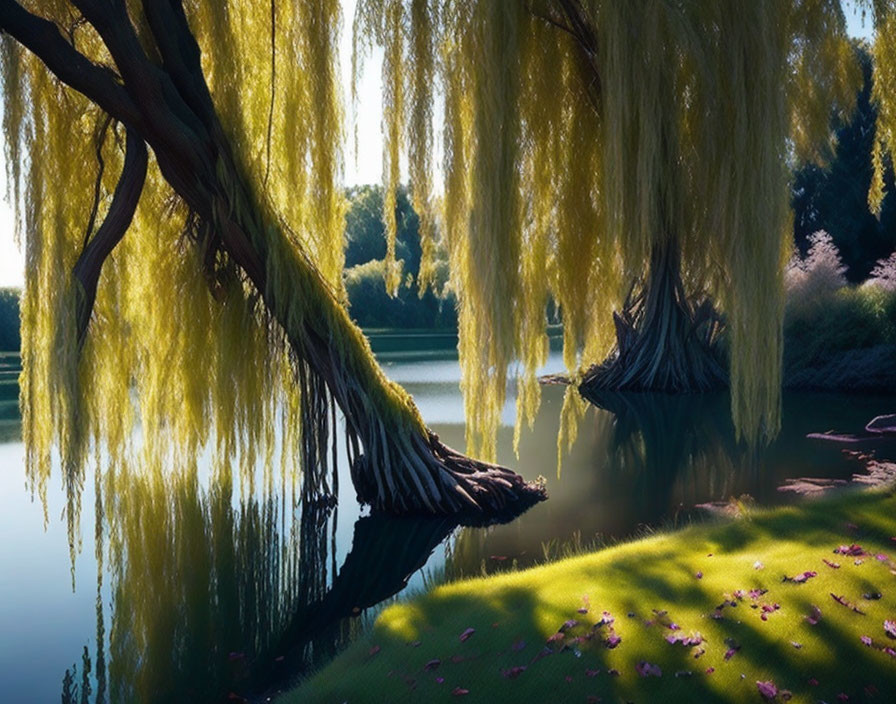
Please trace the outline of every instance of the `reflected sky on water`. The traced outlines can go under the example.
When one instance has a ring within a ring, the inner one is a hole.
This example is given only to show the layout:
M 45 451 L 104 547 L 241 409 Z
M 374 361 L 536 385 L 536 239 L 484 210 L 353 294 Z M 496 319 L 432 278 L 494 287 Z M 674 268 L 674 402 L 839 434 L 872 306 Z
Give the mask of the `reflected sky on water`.
M 861 468 L 834 444 L 806 439 L 807 432 L 858 432 L 872 416 L 896 410 L 890 398 L 820 394 L 785 395 L 782 433 L 768 449 L 753 453 L 736 442 L 725 395 L 689 396 L 619 395 L 606 398 L 607 411 L 588 406 L 577 425 L 577 440 L 564 455 L 558 475 L 557 444 L 565 387 L 548 386 L 533 430 L 523 432 L 518 459 L 512 451 L 514 409 L 509 400 L 498 442 L 499 460 L 530 479 L 545 476 L 550 498 L 509 525 L 465 529 L 445 520 L 398 520 L 360 515 L 344 461 L 340 463 L 339 506 L 301 506 L 295 479 L 260 470 L 253 492 L 240 488 L 238 470 L 212 466 L 200 457 L 197 471 L 160 472 L 137 466 L 93 468 L 84 481 L 75 563 L 71 563 L 64 511 L 67 502 L 57 471 L 48 488 L 47 518 L 26 487 L 19 427 L 9 399 L 0 402 L 0 689 L 7 700 L 21 702 L 59 701 L 61 692 L 80 702 L 85 680 L 93 701 L 222 701 L 231 691 L 258 701 L 291 681 L 298 672 L 323 662 L 365 627 L 382 603 L 455 577 L 535 564 L 570 547 L 631 536 L 650 526 L 669 526 L 691 518 L 695 504 L 748 494 L 763 505 L 793 499 L 776 490 L 787 478 L 805 476 L 847 477 Z M 412 392 L 428 424 L 451 446 L 463 448 L 463 410 L 453 334 L 380 334 L 372 343 L 389 376 Z M 896 457 L 896 448 L 884 444 L 877 447 L 881 457 Z M 560 357 L 554 353 L 544 371 L 560 371 Z

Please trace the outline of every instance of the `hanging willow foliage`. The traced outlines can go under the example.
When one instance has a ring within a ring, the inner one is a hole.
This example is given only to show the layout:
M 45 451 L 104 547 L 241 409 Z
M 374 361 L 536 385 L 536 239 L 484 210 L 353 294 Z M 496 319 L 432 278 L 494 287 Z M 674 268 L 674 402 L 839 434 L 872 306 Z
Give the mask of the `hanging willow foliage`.
M 545 308 L 550 298 L 560 305 L 564 326 L 564 363 L 573 377 L 609 354 L 617 342 L 611 312 L 620 309 L 635 284 L 649 289 L 648 261 L 669 261 L 688 300 L 709 295 L 728 322 L 733 415 L 740 433 L 751 440 L 772 436 L 778 428 L 781 355 L 782 271 L 790 228 L 788 175 L 794 159 L 823 159 L 829 152 L 831 111 L 846 114 L 852 106 L 860 77 L 838 0 L 675 2 L 668 0 L 536 0 L 513 2 L 430 0 L 429 22 L 419 23 L 420 1 L 360 0 L 355 23 L 357 54 L 374 41 L 385 45 L 388 57 L 384 67 L 388 95 L 413 94 L 415 102 L 444 105 L 444 196 L 441 202 L 441 231 L 448 240 L 454 286 L 460 297 L 460 349 L 469 443 L 473 451 L 492 457 L 511 363 L 519 362 L 517 431 L 539 406 L 536 372 L 547 356 Z M 395 107 L 393 96 L 385 130 L 391 165 L 405 148 L 421 169 L 420 150 L 429 148 L 431 138 Z M 429 56 L 437 56 L 434 80 L 418 81 L 432 72 Z M 660 327 L 669 323 L 667 314 L 652 317 Z M 893 137 L 882 122 L 881 144 Z
M 60 447 L 67 480 L 75 484 L 90 440 L 117 461 L 131 448 L 135 424 L 141 428 L 141 451 L 154 458 L 171 456 L 176 464 L 188 464 L 213 437 L 221 460 L 240 455 L 246 478 L 252 477 L 256 460 L 273 449 L 273 428 L 283 427 L 285 445 L 295 445 L 301 425 L 298 380 L 287 360 L 285 336 L 265 313 L 247 283 L 203 244 L 194 247 L 198 223 L 152 163 L 130 231 L 103 270 L 89 333 L 80 351 L 73 324 L 79 293 L 70 272 L 97 228 L 85 230 L 86 221 L 102 223 L 122 170 L 124 129 L 119 125 L 101 131 L 97 126 L 108 121 L 104 112 L 54 78 L 36 55 L 25 51 L 3 35 L 3 78 L 8 168 L 18 210 L 17 233 L 25 244 L 27 277 L 23 300 L 23 431 L 33 485 L 43 493 L 50 470 L 51 448 Z M 221 118 L 252 179 L 266 183 L 270 206 L 299 232 L 292 246 L 308 255 L 338 297 L 342 297 L 343 198 L 338 185 L 342 136 L 341 105 L 335 80 L 339 4 L 334 2 L 277 3 L 272 25 L 271 8 L 258 3 L 189 3 L 190 23 L 204 49 L 205 72 Z M 40 2 L 28 7 L 69 30 L 73 46 L 95 63 L 112 64 L 103 41 L 67 2 Z M 277 83 L 272 67 L 272 50 L 284 65 L 309 67 Z M 144 17 L 133 2 L 138 35 L 151 46 L 151 34 Z M 103 170 L 88 167 L 102 158 Z M 294 464 L 299 453 L 283 456 Z
M 353 479 L 361 502 L 398 513 L 515 512 L 544 497 L 544 491 L 503 468 L 478 463 L 447 448 L 426 428 L 408 393 L 384 377 L 362 333 L 347 316 L 342 276 L 345 202 L 341 190 L 342 108 L 338 83 L 339 0 L 256 3 L 60 0 L 22 3 L 0 0 L 4 113 L 11 195 L 19 210 L 17 229 L 26 249 L 27 277 L 23 303 L 22 399 L 29 474 L 34 489 L 44 497 L 54 448 L 58 449 L 70 499 L 69 522 L 76 525 L 83 466 L 91 449 L 118 465 L 138 451 L 146 467 L 195 467 L 194 458 L 211 445 L 218 465 L 238 464 L 249 487 L 257 461 L 270 465 L 279 446 L 285 469 L 304 472 L 305 485 L 316 494 L 334 494 L 336 407 L 342 410 Z M 408 92 L 416 136 L 427 142 L 428 96 L 419 84 Z M 414 59 L 433 66 L 422 43 Z M 414 160 L 423 172 L 428 162 L 426 148 Z M 395 106 L 402 106 L 403 85 L 396 82 Z M 395 12 L 387 20 L 396 29 L 405 15 Z M 415 189 L 415 203 L 427 203 L 425 189 Z M 414 21 L 427 34 L 425 12 Z M 395 65 L 400 65 L 403 42 L 398 42 Z
M 885 154 L 896 155 L 896 2 L 892 0 L 876 0 L 872 3 L 875 11 L 875 38 L 873 47 L 874 79 L 872 95 L 878 110 L 875 146 L 872 156 L 873 169 L 872 184 L 869 193 L 869 205 L 873 213 L 879 215 L 882 201 L 885 195 L 884 190 Z

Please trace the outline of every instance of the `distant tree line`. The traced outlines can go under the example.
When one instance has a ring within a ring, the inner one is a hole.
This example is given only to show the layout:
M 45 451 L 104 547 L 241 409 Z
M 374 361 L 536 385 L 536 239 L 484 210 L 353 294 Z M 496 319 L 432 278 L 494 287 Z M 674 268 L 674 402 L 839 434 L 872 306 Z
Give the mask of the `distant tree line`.
M 345 280 L 351 317 L 362 327 L 431 328 L 457 327 L 455 299 L 448 286 L 448 260 L 444 248 L 437 252 L 437 275 L 433 290 L 428 289 L 421 294 L 417 282 L 422 252 L 419 231 L 419 217 L 412 207 L 406 187 L 399 188 L 397 196 L 397 223 L 396 257 L 402 268 L 402 282 L 395 298 L 387 295 L 385 282 L 386 264 L 386 243 L 383 219 L 383 188 L 378 185 L 365 185 L 348 189 L 349 208 L 346 217 L 345 246 Z
M 872 60 L 867 50 L 858 48 L 865 83 L 858 95 L 856 107 L 850 120 L 836 127 L 836 143 L 831 161 L 825 166 L 810 164 L 798 170 L 794 175 L 792 196 L 795 244 L 801 255 L 806 255 L 811 247 L 811 235 L 821 230 L 829 233 L 846 269 L 845 274 L 849 282 L 857 283 L 865 280 L 878 260 L 887 258 L 896 248 L 896 198 L 892 163 L 886 167 L 884 181 L 886 194 L 878 219 L 869 210 L 867 200 L 873 169 L 872 164 L 877 108 L 872 99 Z
M 10 288 L 0 288 L 0 351 L 18 351 L 20 347 L 20 324 L 19 301 L 20 293 L 18 289 Z

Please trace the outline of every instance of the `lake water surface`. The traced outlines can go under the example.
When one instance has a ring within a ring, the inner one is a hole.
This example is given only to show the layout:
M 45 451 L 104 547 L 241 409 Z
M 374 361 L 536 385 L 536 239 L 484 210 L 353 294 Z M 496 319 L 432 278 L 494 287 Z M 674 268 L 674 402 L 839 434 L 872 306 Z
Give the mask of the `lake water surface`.
M 366 515 L 357 507 L 344 461 L 341 465 L 338 507 L 302 506 L 290 477 L 258 477 L 253 489 L 239 486 L 239 478 L 200 472 L 198 478 L 148 478 L 145 473 L 111 473 L 84 477 L 74 544 L 69 545 L 69 496 L 57 471 L 48 485 L 47 514 L 27 486 L 14 392 L 3 386 L 0 401 L 0 699 L 17 702 L 85 701 L 262 701 L 308 669 L 327 660 L 367 626 L 382 604 L 454 578 L 536 564 L 575 549 L 690 520 L 697 504 L 747 495 L 761 505 L 794 499 L 776 489 L 792 477 L 848 477 L 862 467 L 836 444 L 807 439 L 807 432 L 858 432 L 872 416 L 896 411 L 893 397 L 804 394 L 784 396 L 782 433 L 768 449 L 751 452 L 736 442 L 725 395 L 683 397 L 628 395 L 612 399 L 615 414 L 589 406 L 577 428 L 577 438 L 558 469 L 557 442 L 565 387 L 548 386 L 533 430 L 523 430 L 517 458 L 512 449 L 514 411 L 511 392 L 499 438 L 498 460 L 530 479 L 545 476 L 550 499 L 509 524 L 484 528 L 459 527 L 446 520 L 398 520 Z M 451 446 L 463 448 L 463 411 L 453 334 L 377 332 L 371 341 L 389 376 L 412 392 L 427 423 Z M 876 449 L 880 458 L 896 458 L 896 446 L 882 444 Z M 559 355 L 553 354 L 544 372 L 560 371 Z

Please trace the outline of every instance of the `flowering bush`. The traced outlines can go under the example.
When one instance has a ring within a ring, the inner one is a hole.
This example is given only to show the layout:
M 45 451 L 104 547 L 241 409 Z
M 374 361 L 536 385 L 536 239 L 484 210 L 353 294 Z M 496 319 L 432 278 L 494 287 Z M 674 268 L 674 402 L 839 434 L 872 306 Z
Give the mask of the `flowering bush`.
M 896 291 L 896 251 L 889 258 L 878 260 L 874 269 L 870 272 L 870 276 L 866 284 L 872 286 L 876 286 L 888 291 L 892 292 Z
M 839 252 L 830 235 L 821 229 L 809 237 L 810 247 L 805 257 L 801 257 L 796 252 L 785 270 L 785 287 L 787 294 L 788 305 L 810 306 L 823 302 L 847 284 L 844 274 L 846 269 L 842 262 Z

